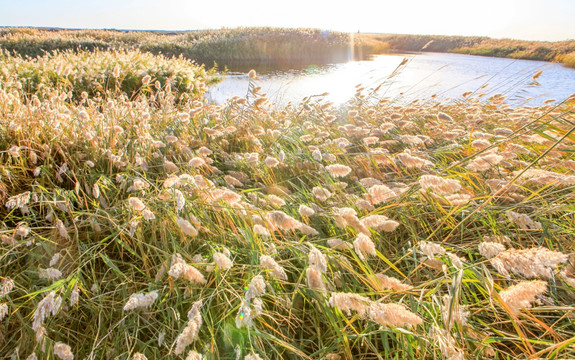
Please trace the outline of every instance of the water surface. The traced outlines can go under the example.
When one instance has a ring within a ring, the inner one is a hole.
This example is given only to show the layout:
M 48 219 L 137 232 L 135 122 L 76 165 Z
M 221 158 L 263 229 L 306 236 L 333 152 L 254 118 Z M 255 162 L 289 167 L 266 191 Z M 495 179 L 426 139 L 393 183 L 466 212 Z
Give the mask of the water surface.
M 539 105 L 551 98 L 560 101 L 575 93 L 575 69 L 570 69 L 556 63 L 444 53 L 422 53 L 420 54 L 379 55 L 367 60 L 325 65 L 315 65 L 291 69 L 255 68 L 258 73 L 258 84 L 274 104 L 284 105 L 290 102 L 300 102 L 304 97 L 329 92 L 327 99 L 337 104 L 344 103 L 354 96 L 356 84 L 374 88 L 383 83 L 378 94 L 391 98 L 400 103 L 406 103 L 416 99 L 430 99 L 434 95 L 438 98 L 447 101 L 461 99 L 461 94 L 468 91 L 487 94 L 484 98 L 498 93 L 506 95 L 509 103 L 513 105 Z M 247 73 L 230 71 L 222 82 L 210 88 L 206 95 L 208 99 L 217 103 L 221 103 L 235 96 L 246 96 L 249 80 Z M 543 74 L 534 82 L 531 77 L 539 70 L 543 70 Z M 408 62 L 404 66 L 398 67 L 405 58 Z

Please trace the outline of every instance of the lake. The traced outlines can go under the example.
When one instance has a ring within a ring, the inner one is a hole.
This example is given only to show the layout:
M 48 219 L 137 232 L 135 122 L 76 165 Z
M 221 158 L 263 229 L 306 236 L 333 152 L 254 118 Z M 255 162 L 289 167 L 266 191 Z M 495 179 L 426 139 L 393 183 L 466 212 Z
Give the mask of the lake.
M 465 91 L 475 91 L 487 94 L 484 98 L 499 93 L 507 96 L 507 102 L 513 105 L 539 105 L 550 98 L 560 101 L 575 93 L 575 69 L 567 68 L 557 63 L 441 53 L 378 55 L 368 60 L 286 69 L 263 68 L 253 67 L 258 73 L 258 84 L 274 104 L 279 105 L 301 101 L 304 97 L 329 92 L 327 99 L 337 104 L 344 103 L 354 96 L 356 85 L 361 84 L 366 87 L 373 88 L 383 83 L 378 95 L 391 98 L 399 103 L 407 103 L 416 99 L 425 99 L 435 95 L 444 101 L 457 101 Z M 210 88 L 206 95 L 210 101 L 221 103 L 235 96 L 246 96 L 249 79 L 245 72 L 234 71 L 233 67 L 222 82 Z M 543 73 L 537 80 L 537 85 L 532 79 L 532 75 L 542 69 Z M 408 62 L 393 73 L 405 58 Z

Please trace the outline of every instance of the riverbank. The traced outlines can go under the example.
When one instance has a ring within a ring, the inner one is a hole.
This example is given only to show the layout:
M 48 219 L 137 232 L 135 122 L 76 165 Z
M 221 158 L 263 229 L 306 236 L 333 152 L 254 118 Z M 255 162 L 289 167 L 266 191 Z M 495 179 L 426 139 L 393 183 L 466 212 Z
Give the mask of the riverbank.
M 451 52 L 487 56 L 560 62 L 571 67 L 575 67 L 575 41 L 549 42 L 525 41 L 479 37 L 344 33 L 314 29 L 262 28 L 246 28 L 177 32 L 144 31 L 87 30 L 39 29 L 33 28 L 1 28 L 0 33 L 0 49 L 26 56 L 36 57 L 52 51 L 103 50 L 119 49 L 128 50 L 135 49 L 168 56 L 182 56 L 210 67 L 215 63 L 223 66 L 244 68 L 248 65 L 259 64 L 263 66 L 273 64 L 285 67 L 343 62 L 355 59 L 362 59 L 374 54 L 408 51 Z
M 376 43 L 367 39 L 355 39 L 351 34 L 311 29 L 253 28 L 245 28 L 180 32 L 126 31 L 102 30 L 52 30 L 25 28 L 9 29 L 0 29 L 0 49 L 25 56 L 36 57 L 52 51 L 105 50 L 138 50 L 166 56 L 182 56 L 210 67 L 215 63 L 221 66 L 238 66 L 275 64 L 279 66 L 299 66 L 317 63 L 323 64 L 348 61 L 377 52 Z
M 360 35 L 372 40 L 381 42 L 380 47 L 395 51 L 449 52 L 473 55 L 519 59 L 558 62 L 570 67 L 575 67 L 575 40 L 556 42 L 532 41 L 526 41 L 506 39 L 494 39 L 483 37 L 416 35 L 375 34 Z

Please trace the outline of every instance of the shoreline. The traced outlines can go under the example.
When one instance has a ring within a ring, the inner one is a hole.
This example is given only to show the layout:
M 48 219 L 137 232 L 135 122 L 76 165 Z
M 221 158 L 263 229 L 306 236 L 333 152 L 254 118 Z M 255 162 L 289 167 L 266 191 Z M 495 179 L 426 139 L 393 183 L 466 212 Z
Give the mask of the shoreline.
M 53 51 L 104 50 L 139 50 L 169 57 L 182 56 L 210 67 L 215 63 L 220 67 L 256 63 L 264 66 L 278 62 L 300 66 L 346 62 L 355 59 L 365 59 L 372 55 L 378 55 L 419 52 L 455 53 L 491 57 L 557 62 L 575 69 L 575 40 L 552 42 L 494 39 L 485 37 L 383 34 L 359 34 L 327 31 L 316 29 L 289 29 L 265 27 L 210 30 L 195 30 L 178 32 L 134 30 L 81 30 L 1 27 L 0 32 L 0 49 L 25 56 L 36 57 Z

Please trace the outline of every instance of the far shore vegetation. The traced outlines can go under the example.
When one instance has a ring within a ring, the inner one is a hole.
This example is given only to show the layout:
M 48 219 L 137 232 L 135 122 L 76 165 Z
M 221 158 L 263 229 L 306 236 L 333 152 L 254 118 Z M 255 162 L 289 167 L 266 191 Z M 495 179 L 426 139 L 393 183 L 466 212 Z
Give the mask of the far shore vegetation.
M 0 49 L 23 56 L 36 57 L 53 51 L 104 50 L 138 50 L 166 56 L 181 56 L 211 67 L 216 63 L 222 67 L 227 66 L 238 68 L 270 64 L 275 64 L 281 67 L 317 63 L 332 63 L 365 58 L 371 55 L 398 52 L 442 52 L 558 62 L 575 69 L 575 40 L 556 42 L 526 41 L 482 37 L 346 33 L 315 29 L 255 28 L 245 28 L 176 32 L 154 31 L 80 30 L 25 28 L 0 28 Z

